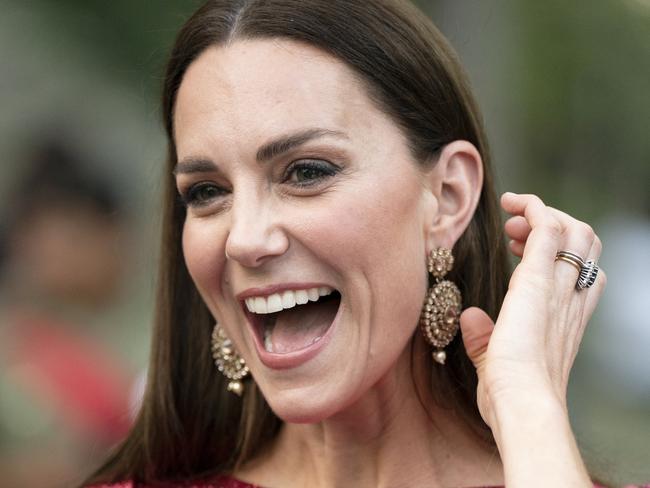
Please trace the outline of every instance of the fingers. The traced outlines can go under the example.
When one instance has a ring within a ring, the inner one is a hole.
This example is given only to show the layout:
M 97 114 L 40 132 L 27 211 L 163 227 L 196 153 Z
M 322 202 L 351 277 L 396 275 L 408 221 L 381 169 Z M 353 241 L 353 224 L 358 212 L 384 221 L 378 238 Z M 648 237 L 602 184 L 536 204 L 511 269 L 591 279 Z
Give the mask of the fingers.
M 509 243 L 509 247 L 512 253 L 520 258 L 523 257 L 523 253 L 525 246 L 525 241 L 511 240 Z
M 605 272 L 601 268 L 598 272 L 595 283 L 587 289 L 576 290 L 574 281 L 574 288 L 568 288 L 563 300 L 569 310 L 573 307 L 575 319 L 571 321 L 568 325 L 575 329 L 575 340 L 571 349 L 571 354 L 564 357 L 562 369 L 568 382 L 568 377 L 587 325 L 594 311 L 605 286 L 606 281 Z M 592 260 L 597 261 L 600 255 L 602 247 L 600 239 L 594 235 L 591 246 L 584 256 L 585 260 Z
M 540 269 L 530 265 L 547 265 L 552 274 L 552 279 L 546 282 L 548 297 L 553 296 L 555 310 L 560 313 L 554 327 L 547 329 L 547 341 L 558 345 L 563 344 L 569 350 L 568 354 L 561 352 L 559 347 L 555 353 L 557 364 L 562 364 L 561 370 L 567 377 L 572 365 L 587 324 L 603 291 L 607 279 L 601 269 L 593 286 L 587 289 L 576 290 L 576 284 L 582 267 L 578 264 L 555 259 L 557 251 L 564 250 L 578 255 L 583 261 L 592 260 L 597 262 L 602 249 L 601 241 L 590 226 L 557 209 L 545 207 L 545 216 L 541 216 L 542 210 L 537 197 L 530 195 L 505 195 L 502 200 L 504 209 L 518 213 L 508 220 L 505 227 L 506 233 L 511 239 L 510 248 L 513 253 L 521 257 L 527 268 L 517 267 L 513 276 L 517 281 L 522 274 L 530 279 L 531 269 Z M 535 256 L 528 251 L 533 248 L 550 253 L 544 257 Z M 572 340 L 567 340 L 566 332 L 572 330 Z
M 532 229 L 528 223 L 525 217 L 521 216 L 514 216 L 507 220 L 505 224 L 505 229 L 506 233 L 511 239 L 521 241 L 525 241 L 529 234 Z
M 522 257 L 525 243 L 532 229 L 524 216 L 513 216 L 505 222 L 505 230 L 506 234 L 511 240 L 509 244 L 510 249 L 513 254 L 519 257 Z
M 491 335 L 494 329 L 494 323 L 484 311 L 476 307 L 470 307 L 461 314 L 460 321 L 460 325 L 463 342 L 468 356 L 472 361 L 475 367 L 479 369 L 485 360 L 485 356 Z
M 578 220 L 559 210 L 549 207 L 549 211 L 553 213 L 560 222 L 565 230 L 564 234 L 565 236 L 562 246 L 559 250 L 568 251 L 578 255 L 585 262 L 589 259 L 596 237 L 594 230 L 587 224 Z M 555 279 L 561 290 L 567 290 L 567 292 L 574 292 L 576 283 L 580 273 L 580 268 L 562 260 L 557 260 L 555 267 Z M 580 293 L 583 302 L 586 297 L 586 293 Z M 597 260 L 600 255 L 600 249 L 597 255 L 591 259 Z
M 604 273 L 600 272 L 594 285 L 587 289 L 577 290 L 576 285 L 582 267 L 579 262 L 574 266 L 570 263 L 556 259 L 558 251 L 568 251 L 577 255 L 582 261 L 599 260 L 602 244 L 591 227 L 561 211 L 545 205 L 537 196 L 507 193 L 502 196 L 501 205 L 511 216 L 505 224 L 505 231 L 510 239 L 510 250 L 522 259 L 514 271 L 494 332 L 489 330 L 490 320 L 479 311 L 468 310 L 461 318 L 461 327 L 468 354 L 474 363 L 480 365 L 484 355 L 482 345 L 490 341 L 490 358 L 503 357 L 537 361 L 563 394 L 587 322 L 592 314 L 606 281 Z
M 514 216 L 524 217 L 531 229 L 527 237 L 526 244 L 523 249 L 515 244 L 515 251 L 521 250 L 522 263 L 517 269 L 525 269 L 528 275 L 544 280 L 552 280 L 555 256 L 563 237 L 564 228 L 556 216 L 551 213 L 543 202 L 536 195 L 519 195 L 511 193 L 505 193 L 501 199 L 501 205 L 506 211 Z M 513 226 L 519 226 L 521 231 L 521 220 L 517 220 Z
M 562 260 L 555 261 L 557 250 L 569 251 L 580 256 L 583 260 L 592 259 L 596 261 L 600 255 L 601 247 L 600 242 L 590 226 L 559 210 L 546 206 L 536 195 L 519 195 L 507 193 L 502 196 L 502 207 L 513 215 L 505 224 L 505 232 L 511 239 L 509 246 L 512 253 L 520 257 L 530 273 L 539 273 L 548 278 L 552 277 L 555 283 L 565 290 L 572 290 L 578 278 L 580 270 L 578 266 Z M 529 253 L 529 260 L 526 259 L 525 253 Z

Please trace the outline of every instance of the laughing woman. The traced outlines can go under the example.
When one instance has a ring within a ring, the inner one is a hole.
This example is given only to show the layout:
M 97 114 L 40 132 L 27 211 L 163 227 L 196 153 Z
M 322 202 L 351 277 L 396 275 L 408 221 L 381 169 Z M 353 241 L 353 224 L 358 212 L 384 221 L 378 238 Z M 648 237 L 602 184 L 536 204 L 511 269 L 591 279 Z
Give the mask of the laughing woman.
M 193 483 L 205 487 L 479 487 L 593 487 L 571 431 L 566 404 L 566 384 L 583 334 L 606 280 L 595 264 L 602 246 L 590 227 L 528 195 L 504 194 L 499 204 L 511 216 L 502 226 L 480 116 L 454 52 L 428 19 L 407 2 L 396 0 L 212 0 L 203 5 L 182 28 L 170 57 L 164 85 L 163 110 L 169 146 L 160 283 L 148 388 L 140 416 L 130 436 L 87 484 L 123 483 L 116 486 Z M 503 231 L 510 237 L 510 252 L 522 258 L 511 277 Z

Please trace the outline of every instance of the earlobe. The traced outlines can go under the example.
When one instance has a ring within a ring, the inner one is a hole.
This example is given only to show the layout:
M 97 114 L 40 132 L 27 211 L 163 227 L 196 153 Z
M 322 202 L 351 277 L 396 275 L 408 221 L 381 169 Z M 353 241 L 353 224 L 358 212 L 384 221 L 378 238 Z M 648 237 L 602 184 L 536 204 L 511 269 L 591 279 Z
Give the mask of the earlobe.
M 451 249 L 468 226 L 475 211 L 479 200 L 483 183 L 483 164 L 481 156 L 475 146 L 468 141 L 458 140 L 448 144 L 442 149 L 436 164 L 428 176 L 430 180 L 430 190 L 434 193 L 438 203 L 438 210 L 434 218 L 429 223 L 427 241 L 427 252 L 436 247 L 442 246 Z

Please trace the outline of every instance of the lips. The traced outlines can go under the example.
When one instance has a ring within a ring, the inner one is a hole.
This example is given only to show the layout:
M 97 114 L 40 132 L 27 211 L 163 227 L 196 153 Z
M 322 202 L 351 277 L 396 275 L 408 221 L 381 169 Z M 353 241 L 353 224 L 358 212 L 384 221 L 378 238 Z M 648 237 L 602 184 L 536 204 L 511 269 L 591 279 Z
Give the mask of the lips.
M 327 286 L 312 286 L 308 288 L 294 288 L 279 290 L 269 294 L 252 296 L 248 293 L 242 304 L 254 337 L 258 355 L 264 364 L 275 369 L 282 369 L 297 366 L 309 360 L 328 342 L 341 309 L 341 294 L 336 290 Z

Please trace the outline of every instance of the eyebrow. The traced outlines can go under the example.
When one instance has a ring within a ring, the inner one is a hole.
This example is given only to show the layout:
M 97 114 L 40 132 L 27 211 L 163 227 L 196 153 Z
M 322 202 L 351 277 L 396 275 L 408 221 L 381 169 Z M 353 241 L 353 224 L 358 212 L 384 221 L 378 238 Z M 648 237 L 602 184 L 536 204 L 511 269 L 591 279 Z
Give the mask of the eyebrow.
M 172 172 L 173 175 L 196 173 L 205 173 L 218 170 L 217 166 L 211 161 L 207 159 L 195 158 L 188 158 L 176 164 Z
M 344 132 L 335 130 L 320 128 L 310 128 L 291 134 L 282 136 L 267 143 L 260 147 L 256 154 L 256 160 L 261 163 L 266 162 L 280 155 L 298 147 L 312 140 L 324 137 L 334 137 L 342 139 L 350 139 Z M 218 171 L 217 165 L 208 159 L 191 157 L 178 162 L 173 171 L 174 175 L 190 173 L 196 173 Z
M 272 159 L 295 148 L 315 139 L 328 136 L 345 139 L 349 139 L 346 134 L 340 131 L 320 128 L 311 128 L 292 134 L 283 136 L 263 145 L 258 151 L 256 155 L 257 161 L 261 163 Z

